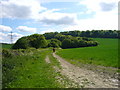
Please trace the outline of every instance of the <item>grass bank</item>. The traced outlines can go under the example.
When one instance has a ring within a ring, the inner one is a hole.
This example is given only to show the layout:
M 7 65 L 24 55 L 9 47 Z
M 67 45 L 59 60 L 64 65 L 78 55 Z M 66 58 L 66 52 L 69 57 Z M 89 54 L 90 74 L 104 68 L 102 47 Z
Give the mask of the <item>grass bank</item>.
M 52 57 L 52 50 L 48 49 L 41 49 L 43 50 L 38 49 L 38 50 L 19 50 L 19 52 L 21 51 L 22 54 L 18 55 L 18 54 L 14 56 L 15 55 L 5 58 L 7 57 L 3 57 L 3 61 L 2 59 L 3 65 L 3 88 L 60 88 L 65 87 L 62 84 L 57 81 L 56 77 L 57 77 L 60 75 L 54 70 L 53 65 L 59 66 L 59 62 L 56 61 L 55 58 Z M 45 60 L 46 55 L 49 55 L 50 59 L 52 60 L 51 63 L 46 63 Z

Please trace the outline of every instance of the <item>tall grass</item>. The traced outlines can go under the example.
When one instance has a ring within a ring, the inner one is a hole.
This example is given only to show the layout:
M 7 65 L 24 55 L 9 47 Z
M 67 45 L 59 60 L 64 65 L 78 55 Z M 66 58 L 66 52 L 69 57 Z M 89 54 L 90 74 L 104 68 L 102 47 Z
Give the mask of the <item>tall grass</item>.
M 53 68 L 52 64 L 49 64 L 45 62 L 45 59 L 46 55 L 50 54 L 51 52 L 51 50 L 36 50 L 31 52 L 34 52 L 32 53 L 27 53 L 27 51 L 25 55 L 20 55 L 7 58 L 4 57 L 2 63 L 3 61 L 3 88 L 55 88 L 62 87 L 62 85 L 57 82 L 55 77 L 56 77 L 57 74 L 55 72 Z M 23 51 L 22 49 L 21 51 Z

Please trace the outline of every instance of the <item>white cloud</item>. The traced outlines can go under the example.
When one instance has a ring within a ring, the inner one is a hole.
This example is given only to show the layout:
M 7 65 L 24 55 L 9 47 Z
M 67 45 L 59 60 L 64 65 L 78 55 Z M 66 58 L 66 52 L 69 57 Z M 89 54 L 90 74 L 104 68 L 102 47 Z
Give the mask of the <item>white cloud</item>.
M 8 32 L 12 31 L 12 28 L 8 26 L 2 25 L 0 25 L 0 31 L 3 32 Z
M 47 29 L 45 30 L 40 32 L 40 34 L 48 33 L 49 32 L 55 32 L 55 30 L 51 29 Z
M 2 43 L 11 43 L 11 37 L 11 33 L 5 34 L 6 33 L 2 33 L 3 37 L 2 35 Z M 12 43 L 15 43 L 18 39 L 22 37 L 24 35 L 17 33 L 12 33 L 13 37 L 13 42 Z M 1 37 L 0 36 L 0 38 L 1 38 Z
M 109 11 L 113 10 L 114 7 L 114 10 L 116 7 L 117 9 L 118 1 L 120 0 L 91 0 L 93 1 L 89 0 L 81 0 L 79 3 L 79 5 L 85 5 L 88 10 L 88 11 L 92 11 L 97 12 L 104 11 L 105 8 L 110 10 L 107 11 Z M 113 6 L 113 7 L 109 7 L 112 6 Z
M 116 6 L 116 3 L 109 3 L 101 2 L 100 4 L 102 12 L 103 11 L 109 11 L 113 10 Z
M 83 19 L 79 20 L 77 24 L 78 25 L 74 25 L 70 26 L 70 25 L 62 30 L 66 30 L 69 31 L 74 30 L 94 30 L 92 29 L 97 30 L 103 30 L 101 29 L 106 30 L 118 30 L 118 17 L 115 12 L 113 12 L 115 13 L 111 12 L 107 13 L 109 12 L 101 13 L 103 12 L 98 12 L 98 14 L 97 12 L 93 18 Z
M 63 13 L 57 12 L 60 10 L 58 9 L 51 9 L 53 10 L 48 10 L 44 12 L 39 15 L 39 21 L 43 22 L 44 23 L 50 25 L 48 24 L 62 25 L 71 25 L 76 24 L 77 18 L 77 14 L 73 13 Z
M 84 14 L 82 15 L 94 12 L 94 14 L 92 18 L 82 19 L 79 20 L 77 24 L 78 25 L 69 26 L 66 28 L 63 29 L 68 31 L 71 30 L 94 30 L 92 29 L 99 30 L 103 29 L 106 30 L 118 30 L 118 9 L 117 4 L 118 6 L 118 0 L 91 0 L 93 1 L 89 0 L 83 0 L 79 2 L 79 5 L 83 5 L 85 6 L 87 10 L 84 12 L 80 14 Z
M 15 29 L 22 31 L 20 32 L 30 32 L 35 33 L 37 29 L 35 28 L 33 28 L 25 26 L 19 26 Z
M 39 1 L 37 0 L 2 0 L 0 4 L 0 10 L 2 10 L 2 13 L 0 15 L 1 18 L 5 18 L 3 17 L 8 18 L 33 18 L 31 19 L 37 18 L 37 17 L 39 13 L 40 12 L 44 10 L 46 10 L 46 8 L 41 6 Z
M 18 38 L 24 36 L 22 34 L 14 33 L 13 34 L 12 32 L 13 38 L 16 37 Z M 10 36 L 12 34 L 10 33 L 8 33 L 7 36 Z
M 14 33 L 13 34 L 13 43 L 14 43 L 20 38 L 24 36 L 22 34 Z M 9 34 L 8 33 L 8 35 L 9 35 Z
M 1 43 L 3 39 L 4 41 L 4 37 L 8 36 L 4 33 L 0 32 L 0 37 Z
M 94 16 L 98 15 L 100 13 L 105 13 L 106 15 L 106 12 L 112 14 L 116 14 L 117 16 L 118 8 L 118 1 L 120 0 L 91 0 L 93 1 L 87 0 L 81 0 L 78 5 L 84 5 L 85 6 L 87 10 L 83 12 L 80 13 L 83 14 L 88 14 L 93 12 L 96 14 Z M 105 16 L 100 16 L 103 17 Z
M 79 5 L 83 5 L 85 6 L 87 10 L 80 14 L 89 14 L 93 12 L 95 13 L 93 17 L 93 18 L 82 19 L 78 20 L 77 17 L 77 13 L 62 13 L 61 14 L 60 9 L 55 9 L 49 10 L 41 5 L 40 0 L 2 0 L 0 4 L 0 10 L 2 7 L 2 15 L 0 15 L 1 17 L 12 18 L 25 18 L 34 19 L 37 21 L 44 23 L 44 25 L 71 25 L 66 28 L 63 29 L 68 30 L 73 30 L 77 29 L 81 30 L 85 30 L 90 29 L 88 30 L 97 29 L 117 29 L 118 21 L 117 8 L 118 0 L 81 0 L 79 3 Z M 36 32 L 36 28 L 32 28 L 25 26 L 18 26 L 17 29 L 24 32 Z M 55 31 L 53 30 L 48 30 L 50 29 L 43 31 L 40 32 L 42 33 L 51 31 Z M 76 24 L 78 25 L 75 25 Z
M 46 10 L 48 9 L 42 6 L 41 5 L 41 0 L 2 0 L 0 4 L 1 4 L 0 6 L 0 10 L 2 10 L 2 12 L 0 16 L 2 18 L 12 18 L 13 20 L 13 18 L 17 19 L 15 18 L 30 19 L 34 19 L 41 22 L 45 24 L 53 24 L 57 25 L 66 24 L 64 25 L 69 24 L 76 24 L 77 17 L 76 14 L 68 13 L 63 13 L 57 12 L 55 12 L 60 10 L 58 9 Z
M 118 30 L 118 25 L 116 21 L 117 20 L 108 20 L 109 18 L 108 19 L 104 18 L 103 19 L 99 18 L 93 18 L 95 19 L 90 19 L 80 20 L 78 23 L 78 25 L 75 25 L 69 26 L 65 28 L 63 28 L 63 31 L 67 31 L 78 30 L 84 31 L 89 30 Z
M 0 32 L 0 43 L 11 43 L 11 36 L 10 38 L 11 33 L 8 33 L 8 34 Z M 14 43 L 20 38 L 24 35 L 16 33 L 15 33 L 11 34 L 13 35 L 13 43 Z

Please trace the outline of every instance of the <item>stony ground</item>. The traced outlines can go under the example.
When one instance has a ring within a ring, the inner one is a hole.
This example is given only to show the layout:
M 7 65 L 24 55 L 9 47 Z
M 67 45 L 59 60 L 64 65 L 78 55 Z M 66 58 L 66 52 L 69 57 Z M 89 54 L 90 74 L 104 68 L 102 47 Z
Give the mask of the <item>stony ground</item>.
M 72 64 L 71 64 L 59 56 L 54 53 L 53 54 L 53 55 L 60 63 L 62 67 L 63 68 L 59 70 L 61 74 L 65 76 L 71 81 L 78 87 L 91 88 L 118 88 L 118 79 L 113 77 L 111 77 L 108 75 L 105 76 L 103 72 L 102 74 L 97 72 L 96 72 L 92 70 L 90 70 L 84 67 L 78 67 Z M 48 57 L 46 57 L 46 62 L 50 63 L 48 62 L 50 62 Z

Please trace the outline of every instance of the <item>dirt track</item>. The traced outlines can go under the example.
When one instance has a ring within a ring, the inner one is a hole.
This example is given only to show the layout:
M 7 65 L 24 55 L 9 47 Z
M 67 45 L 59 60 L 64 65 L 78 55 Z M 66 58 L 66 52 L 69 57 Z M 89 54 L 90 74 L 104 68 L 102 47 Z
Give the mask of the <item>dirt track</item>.
M 46 56 L 45 60 L 47 63 L 51 63 L 48 56 Z
M 60 69 L 61 74 L 65 76 L 71 80 L 72 81 L 78 84 L 79 87 L 90 88 L 118 88 L 118 81 L 117 79 L 109 78 L 109 79 L 104 77 L 103 79 L 103 76 L 102 78 L 100 74 L 96 73 L 91 70 L 89 70 L 85 68 L 76 67 L 75 65 L 71 64 L 70 63 L 66 61 L 62 58 L 54 53 L 53 54 L 53 55 L 60 63 L 62 67 L 61 71 Z

